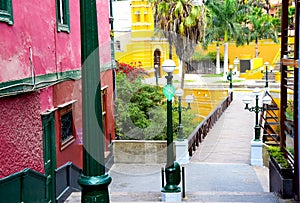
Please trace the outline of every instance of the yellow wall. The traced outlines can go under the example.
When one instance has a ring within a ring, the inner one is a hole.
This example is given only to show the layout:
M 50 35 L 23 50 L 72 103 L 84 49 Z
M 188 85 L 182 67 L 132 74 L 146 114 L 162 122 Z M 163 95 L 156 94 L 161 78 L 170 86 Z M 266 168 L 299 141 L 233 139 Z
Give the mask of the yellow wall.
M 131 32 L 131 39 L 129 44 L 127 44 L 125 50 L 122 52 L 115 51 L 115 59 L 120 62 L 129 63 L 141 61 L 143 68 L 149 72 L 152 77 L 154 74 L 154 52 L 157 48 L 161 52 L 160 61 L 160 66 L 163 62 L 165 60 L 169 58 L 169 46 L 166 40 L 161 36 L 155 36 L 154 31 L 153 15 L 151 6 L 148 1 L 138 0 L 132 0 L 131 3 L 132 27 Z M 278 58 L 278 54 L 280 49 L 280 44 L 273 43 L 271 40 L 265 40 L 263 41 L 259 41 L 259 57 L 262 58 L 262 63 L 259 60 L 254 63 L 255 67 L 261 65 L 265 62 L 269 62 L 274 67 L 274 59 Z M 253 59 L 255 52 L 255 42 L 245 46 L 236 47 L 235 43 L 229 43 L 228 49 L 229 59 L 229 65 L 234 63 L 232 62 L 236 56 L 240 59 Z M 207 52 L 216 51 L 216 44 L 212 43 L 205 52 L 200 45 L 196 48 L 196 51 L 207 53 Z M 261 78 L 263 74 L 253 73 L 252 71 L 247 74 L 246 78 Z M 173 59 L 177 66 L 175 73 L 178 73 L 179 61 L 173 46 Z M 224 57 L 224 47 L 222 43 L 220 46 L 220 51 Z M 160 67 L 160 73 L 161 77 L 164 74 Z
M 184 101 L 185 96 L 193 94 L 195 99 L 194 98 L 194 102 L 191 105 L 191 110 L 197 114 L 197 118 L 198 118 L 200 122 L 212 112 L 220 103 L 222 101 L 228 96 L 228 90 L 224 89 L 215 90 L 203 89 L 199 89 L 196 88 L 192 89 L 184 89 L 184 94 L 182 104 L 185 108 L 189 105 Z

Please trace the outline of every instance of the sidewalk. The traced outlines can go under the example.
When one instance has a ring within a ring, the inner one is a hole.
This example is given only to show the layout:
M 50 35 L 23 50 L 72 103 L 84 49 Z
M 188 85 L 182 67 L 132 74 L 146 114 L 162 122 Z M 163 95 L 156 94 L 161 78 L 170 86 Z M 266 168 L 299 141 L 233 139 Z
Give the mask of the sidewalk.
M 206 138 L 194 154 L 189 163 L 185 166 L 186 186 L 186 202 L 250 202 L 273 203 L 280 202 L 274 194 L 268 192 L 269 188 L 268 183 L 268 168 L 264 167 L 256 167 L 250 166 L 250 144 L 253 134 L 254 116 L 255 114 L 244 110 L 244 105 L 241 100 L 245 96 L 252 93 L 239 92 L 234 94 L 234 99 L 231 105 L 223 114 L 208 134 Z M 113 180 L 110 186 L 111 202 L 132 202 L 155 201 L 160 201 L 161 177 L 160 171 L 161 165 L 141 165 L 115 164 L 109 172 Z
M 242 98 L 247 95 L 251 94 L 251 92 L 234 92 L 234 99 L 230 106 L 223 114 L 208 134 L 206 138 L 191 158 L 189 163 L 185 165 L 186 189 L 186 198 L 182 201 L 189 202 L 247 202 L 272 203 L 285 202 L 276 197 L 273 193 L 269 193 L 268 176 L 268 168 L 264 167 L 256 167 L 249 165 L 250 161 L 250 144 L 253 134 L 254 119 L 255 113 L 244 110 L 244 105 L 242 102 Z M 110 170 L 109 173 L 112 178 L 112 182 L 109 186 L 111 202 L 161 202 L 161 168 L 165 165 L 153 164 L 155 165 L 114 164 Z M 80 202 L 80 192 L 71 196 L 66 202 Z

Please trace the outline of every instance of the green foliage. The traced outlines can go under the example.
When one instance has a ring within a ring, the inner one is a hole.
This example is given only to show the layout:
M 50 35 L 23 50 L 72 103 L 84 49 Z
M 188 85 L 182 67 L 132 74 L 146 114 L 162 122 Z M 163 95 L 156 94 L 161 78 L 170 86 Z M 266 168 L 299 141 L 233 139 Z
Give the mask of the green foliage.
M 165 97 L 164 96 L 161 89 L 157 90 L 156 86 L 154 86 L 143 84 L 141 78 L 137 78 L 132 81 L 127 78 L 126 74 L 118 73 L 116 78 L 117 80 L 117 96 L 115 100 L 115 111 L 116 133 L 118 139 L 152 140 L 166 140 L 166 128 L 167 118 Z M 195 118 L 195 114 L 190 111 L 184 111 L 182 114 L 182 124 L 184 125 L 183 132 L 186 137 L 190 134 L 197 125 Z M 178 111 L 172 111 L 173 119 L 173 133 L 175 140 L 178 133 L 177 125 L 178 126 Z
M 283 168 L 291 168 L 291 166 L 287 160 L 284 156 L 284 154 L 281 150 L 280 147 L 276 146 L 268 146 L 267 150 L 268 150 L 270 156 L 274 158 L 279 165 Z
M 294 121 L 292 120 L 294 120 L 293 116 L 294 112 L 294 109 L 293 100 L 289 100 L 288 102 L 287 100 L 287 106 L 285 114 L 287 119 L 290 120 Z
M 215 62 L 216 60 L 216 53 L 214 50 L 213 52 L 209 52 L 206 54 L 204 54 L 200 52 L 195 52 L 192 57 L 192 60 L 200 61 L 209 60 Z M 220 61 L 224 61 L 224 58 L 222 54 L 220 52 Z

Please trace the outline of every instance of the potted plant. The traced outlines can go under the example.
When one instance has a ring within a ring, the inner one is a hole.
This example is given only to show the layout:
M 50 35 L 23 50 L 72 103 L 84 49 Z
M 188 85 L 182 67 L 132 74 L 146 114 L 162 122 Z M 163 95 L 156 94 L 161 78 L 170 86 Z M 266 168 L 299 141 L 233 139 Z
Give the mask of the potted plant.
M 268 152 L 270 157 L 269 162 L 269 174 L 270 188 L 270 192 L 274 192 L 279 194 L 283 199 L 289 198 L 293 198 L 294 194 L 293 186 L 294 170 L 292 166 L 285 157 L 284 154 L 278 146 L 269 146 L 268 148 Z

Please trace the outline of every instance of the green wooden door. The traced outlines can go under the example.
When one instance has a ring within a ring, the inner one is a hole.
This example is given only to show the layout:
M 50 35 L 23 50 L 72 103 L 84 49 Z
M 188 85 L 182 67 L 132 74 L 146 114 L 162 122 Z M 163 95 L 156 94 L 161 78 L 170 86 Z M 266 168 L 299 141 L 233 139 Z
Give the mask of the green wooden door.
M 45 174 L 47 178 L 46 183 L 46 198 L 47 202 L 55 202 L 55 178 L 56 158 L 55 137 L 55 125 L 54 112 L 49 112 L 51 113 L 42 114 L 43 137 L 44 156 L 44 160 Z

